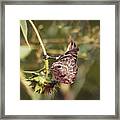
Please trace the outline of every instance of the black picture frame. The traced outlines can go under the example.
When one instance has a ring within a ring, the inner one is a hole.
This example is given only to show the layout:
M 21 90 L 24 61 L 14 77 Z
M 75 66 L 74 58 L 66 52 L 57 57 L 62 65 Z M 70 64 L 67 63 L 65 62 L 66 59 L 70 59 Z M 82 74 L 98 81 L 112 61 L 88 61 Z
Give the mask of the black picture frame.
M 98 0 L 100 1 L 95 0 L 85 1 L 87 0 L 82 1 L 82 0 L 75 1 L 71 0 L 67 1 L 59 1 L 55 0 L 57 1 L 1 1 L 1 39 L 0 44 L 1 42 L 1 57 L 0 55 L 1 60 L 0 69 L 1 67 L 0 78 L 1 78 L 0 83 L 0 110 L 0 118 L 3 119 L 120 119 L 119 114 L 120 113 L 119 108 L 120 108 L 119 103 L 120 100 L 119 95 L 119 56 L 120 58 L 119 52 L 120 48 L 119 47 L 119 42 L 120 36 L 119 38 L 120 31 L 119 33 L 120 23 L 119 19 L 120 17 L 120 1 L 116 0 Z M 5 81 L 4 83 L 5 77 L 5 5 L 65 5 L 63 4 L 68 5 L 115 5 L 115 64 L 116 62 L 115 67 L 115 115 L 5 115 Z

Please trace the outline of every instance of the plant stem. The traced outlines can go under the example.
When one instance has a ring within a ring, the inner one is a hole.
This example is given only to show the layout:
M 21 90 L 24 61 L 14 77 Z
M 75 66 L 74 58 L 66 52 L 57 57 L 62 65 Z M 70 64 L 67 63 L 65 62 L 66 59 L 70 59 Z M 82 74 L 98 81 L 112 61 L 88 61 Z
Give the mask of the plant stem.
M 46 57 L 47 53 L 44 46 L 39 33 L 38 32 L 38 31 L 35 26 L 33 22 L 30 20 L 29 21 L 33 28 L 37 36 L 42 48 L 43 52 L 43 53 Z
M 49 71 L 49 65 L 47 57 L 48 56 L 46 50 L 44 46 L 41 38 L 39 33 L 38 32 L 38 31 L 34 24 L 30 19 L 29 21 L 33 28 L 37 36 L 42 48 L 44 56 L 46 56 L 45 61 L 45 63 L 46 75 L 47 78 Z

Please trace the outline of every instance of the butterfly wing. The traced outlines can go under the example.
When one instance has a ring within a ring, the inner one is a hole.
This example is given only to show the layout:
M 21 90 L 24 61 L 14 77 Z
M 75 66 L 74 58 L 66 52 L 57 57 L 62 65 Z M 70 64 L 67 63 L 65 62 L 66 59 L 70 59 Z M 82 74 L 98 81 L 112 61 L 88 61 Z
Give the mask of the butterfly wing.
M 62 83 L 69 84 L 69 83 L 72 84 L 76 77 L 77 71 L 77 53 L 78 49 L 74 41 L 72 40 L 71 40 L 64 55 L 62 55 L 58 58 L 57 62 L 55 62 L 53 63 L 51 69 L 52 67 L 52 72 L 55 79 L 60 82 Z

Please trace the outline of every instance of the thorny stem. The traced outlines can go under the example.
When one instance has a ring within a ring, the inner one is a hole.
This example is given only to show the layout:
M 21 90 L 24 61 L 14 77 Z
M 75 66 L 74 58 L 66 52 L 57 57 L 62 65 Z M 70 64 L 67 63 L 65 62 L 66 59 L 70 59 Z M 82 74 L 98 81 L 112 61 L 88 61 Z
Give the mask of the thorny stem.
M 42 48 L 44 56 L 48 56 L 46 50 L 44 46 L 41 38 L 39 33 L 38 32 L 38 31 L 34 24 L 30 19 L 29 21 L 33 28 L 37 36 Z M 46 70 L 46 78 L 48 76 L 48 72 L 49 68 L 48 59 L 46 57 L 45 62 L 45 66 L 44 66 Z

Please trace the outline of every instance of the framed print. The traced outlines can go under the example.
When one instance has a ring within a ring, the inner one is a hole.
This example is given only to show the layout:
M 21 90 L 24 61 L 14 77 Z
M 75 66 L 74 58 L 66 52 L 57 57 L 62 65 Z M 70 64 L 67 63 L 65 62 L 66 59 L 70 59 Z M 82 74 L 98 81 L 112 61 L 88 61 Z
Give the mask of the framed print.
M 109 1 L 13 1 L 2 1 L 1 6 L 2 10 L 1 15 L 1 77 L 1 118 L 6 119 L 56 119 L 60 118 L 65 119 L 119 119 L 119 46 L 119 12 L 120 6 L 118 0 L 114 1 Z

